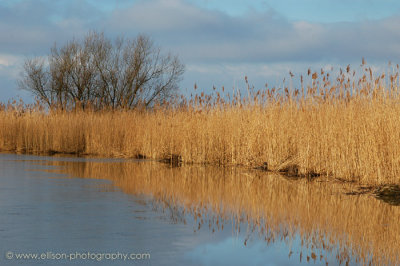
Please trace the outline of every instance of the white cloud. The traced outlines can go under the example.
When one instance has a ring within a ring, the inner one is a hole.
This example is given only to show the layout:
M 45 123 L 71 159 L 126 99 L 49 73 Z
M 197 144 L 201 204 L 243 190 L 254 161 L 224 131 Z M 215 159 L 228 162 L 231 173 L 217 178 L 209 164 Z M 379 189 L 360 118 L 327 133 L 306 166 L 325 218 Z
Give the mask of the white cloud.
M 400 25 L 400 18 L 394 17 L 379 20 L 342 23 L 322 23 L 302 21 L 289 21 L 272 10 L 263 12 L 249 11 L 239 16 L 231 16 L 218 11 L 200 8 L 183 0 L 149 0 L 136 2 L 132 7 L 116 11 L 101 24 L 110 32 L 133 33 L 145 32 L 154 37 L 157 42 L 181 55 L 184 60 L 190 63 L 199 62 L 207 63 L 226 62 L 247 63 L 298 62 L 338 61 L 344 63 L 351 61 L 359 60 L 363 57 L 379 60 L 400 60 L 400 33 L 397 29 Z
M 0 65 L 5 66 L 9 66 L 11 64 L 10 59 L 4 56 L 0 55 Z
M 290 21 L 272 10 L 260 12 L 253 10 L 238 16 L 233 16 L 219 11 L 202 8 L 183 0 L 136 0 L 130 7 L 125 3 L 123 7 L 108 13 L 87 2 L 74 0 L 57 2 L 42 0 L 38 0 L 44 8 L 38 8 L 37 1 L 25 0 L 12 7 L 0 7 L 0 15 L 4 15 L 0 21 L 0 33 L 3 40 L 0 44 L 0 53 L 20 53 L 26 55 L 45 54 L 55 42 L 61 45 L 73 37 L 80 38 L 90 29 L 104 30 L 107 35 L 115 36 L 121 34 L 129 38 L 139 33 L 149 34 L 162 47 L 177 53 L 188 63 L 223 63 L 230 62 L 243 63 L 302 62 L 335 61 L 342 62 L 359 60 L 363 57 L 379 60 L 400 61 L 400 30 L 400 17 L 392 17 L 380 20 L 342 23 L 322 23 L 302 21 Z M 62 3 L 64 11 L 60 11 L 60 3 Z
M 206 23 L 208 26 L 218 24 L 219 16 L 223 15 L 223 13 L 202 9 L 181 0 L 155 0 L 145 1 L 141 0 L 131 7 L 124 9 L 114 11 L 110 19 L 111 25 L 118 29 L 138 29 L 142 31 L 152 31 L 161 32 L 166 30 L 171 31 L 193 30 L 199 27 L 204 27 Z
M 18 55 L 0 54 L 0 76 L 6 76 L 9 78 L 17 78 L 20 72 L 20 67 L 22 66 L 23 62 L 23 57 Z

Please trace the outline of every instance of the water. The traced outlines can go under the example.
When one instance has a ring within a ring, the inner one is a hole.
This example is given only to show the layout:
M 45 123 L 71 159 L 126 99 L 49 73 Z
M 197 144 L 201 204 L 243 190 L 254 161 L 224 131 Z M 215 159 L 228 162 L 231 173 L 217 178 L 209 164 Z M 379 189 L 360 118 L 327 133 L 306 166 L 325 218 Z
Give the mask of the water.
M 400 231 L 395 220 L 399 217 L 399 209 L 368 197 L 350 197 L 331 190 L 327 194 L 324 186 L 317 184 L 298 183 L 256 172 L 231 169 L 196 167 L 171 168 L 155 162 L 128 160 L 94 159 L 32 156 L 8 154 L 0 154 L 0 239 L 1 265 L 68 265 L 72 264 L 99 265 L 288 265 L 310 264 L 314 265 L 359 264 L 359 258 L 378 259 L 379 251 L 375 246 L 380 246 L 388 252 L 380 257 L 389 256 L 398 249 L 394 244 L 398 239 L 391 236 Z M 369 217 L 374 223 L 363 228 L 358 217 L 368 212 L 372 203 L 386 213 L 386 218 L 379 214 Z M 37 254 L 44 259 L 17 259 L 20 253 Z M 370 246 L 357 248 L 361 237 L 370 241 Z M 136 260 L 123 259 L 124 255 L 139 254 Z M 378 237 L 368 230 L 376 230 L 382 230 Z M 392 249 L 383 247 L 382 243 L 389 243 Z M 346 219 L 353 220 L 354 225 L 349 225 Z M 316 205 L 325 200 L 327 205 Z M 344 224 L 337 220 L 341 216 Z M 350 254 L 355 250 L 361 254 Z M 342 207 L 341 201 L 348 205 Z

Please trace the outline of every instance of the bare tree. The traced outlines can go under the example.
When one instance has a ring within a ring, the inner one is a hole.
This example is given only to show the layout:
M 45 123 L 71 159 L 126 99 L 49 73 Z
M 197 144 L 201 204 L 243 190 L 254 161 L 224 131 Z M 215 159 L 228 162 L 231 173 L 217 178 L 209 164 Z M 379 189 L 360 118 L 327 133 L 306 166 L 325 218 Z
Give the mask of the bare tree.
M 151 105 L 157 100 L 162 101 L 168 99 L 178 87 L 179 82 L 184 72 L 184 66 L 177 57 L 170 54 L 165 55 L 156 47 L 149 37 L 142 34 L 131 40 L 120 38 L 113 41 L 105 37 L 103 33 L 91 32 L 81 41 L 73 40 L 61 48 L 53 47 L 47 60 L 36 58 L 26 60 L 19 84 L 20 88 L 30 91 L 50 107 L 66 108 L 79 106 L 84 108 L 89 104 L 96 108 L 135 108 L 139 106 L 146 107 Z

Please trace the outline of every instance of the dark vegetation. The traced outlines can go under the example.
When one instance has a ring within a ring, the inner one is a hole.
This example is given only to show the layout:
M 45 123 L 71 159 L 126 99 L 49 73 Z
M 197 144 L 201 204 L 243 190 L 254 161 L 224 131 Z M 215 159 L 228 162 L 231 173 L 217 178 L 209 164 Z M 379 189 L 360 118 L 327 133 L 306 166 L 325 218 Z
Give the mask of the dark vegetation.
M 30 91 L 42 102 L 51 108 L 65 109 L 79 107 L 83 109 L 89 106 L 94 109 L 130 109 L 140 107 L 148 107 L 157 102 L 167 101 L 177 89 L 184 70 L 184 66 L 177 57 L 170 54 L 163 55 L 148 36 L 139 35 L 133 39 L 118 38 L 114 41 L 105 37 L 103 33 L 91 32 L 82 40 L 73 40 L 60 48 L 55 45 L 46 59 L 40 58 L 27 59 L 24 65 L 24 69 L 19 84 L 20 88 Z

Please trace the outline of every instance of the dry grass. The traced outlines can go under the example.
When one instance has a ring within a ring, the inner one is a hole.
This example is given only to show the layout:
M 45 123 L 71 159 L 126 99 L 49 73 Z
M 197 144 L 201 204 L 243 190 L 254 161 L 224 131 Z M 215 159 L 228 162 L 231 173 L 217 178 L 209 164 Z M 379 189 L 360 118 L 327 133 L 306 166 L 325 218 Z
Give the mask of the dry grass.
M 211 231 L 221 230 L 229 223 L 233 221 L 235 230 L 245 232 L 247 236 L 244 244 L 253 240 L 258 234 L 268 242 L 284 239 L 289 245 L 296 234 L 300 235 L 303 245 L 310 248 L 309 253 L 302 254 L 304 261 L 308 257 L 324 261 L 326 252 L 332 252 L 337 255 L 338 262 L 345 264 L 352 256 L 359 264 L 382 265 L 398 265 L 400 261 L 400 209 L 380 201 L 369 195 L 353 196 L 344 196 L 343 191 L 353 188 L 349 185 L 313 181 L 311 184 L 305 180 L 295 181 L 286 180 L 276 175 L 269 175 L 262 172 L 240 168 L 186 166 L 179 168 L 170 168 L 162 164 L 151 162 L 119 162 L 117 163 L 48 161 L 52 165 L 62 166 L 60 171 L 74 177 L 104 179 L 111 180 L 114 185 L 126 193 L 137 195 L 150 195 L 170 212 L 172 219 L 183 219 L 187 214 L 195 218 L 194 231 L 207 226 Z M 295 253 L 300 251 L 293 247 Z
M 324 175 L 362 183 L 375 184 L 400 183 L 400 98 L 398 88 L 399 73 L 374 77 L 371 70 L 363 65 L 363 75 L 357 80 L 350 68 L 342 71 L 335 80 L 324 71 L 309 73 L 309 86 L 304 86 L 302 77 L 301 88 L 297 90 L 284 87 L 281 91 L 272 88 L 257 92 L 249 88 L 246 97 L 214 91 L 211 95 L 197 95 L 189 100 L 179 99 L 165 108 L 156 108 L 151 111 L 102 111 L 98 112 L 77 110 L 70 112 L 53 111 L 48 113 L 27 108 L 18 109 L 15 105 L 1 107 L 0 115 L 0 151 L 8 151 L 30 153 L 70 153 L 119 157 L 134 157 L 140 154 L 149 158 L 160 159 L 172 154 L 180 155 L 183 162 L 228 165 L 259 166 L 268 161 L 270 169 L 279 170 L 289 164 L 296 164 L 302 173 L 316 172 Z

